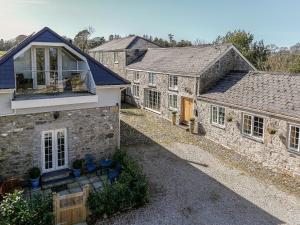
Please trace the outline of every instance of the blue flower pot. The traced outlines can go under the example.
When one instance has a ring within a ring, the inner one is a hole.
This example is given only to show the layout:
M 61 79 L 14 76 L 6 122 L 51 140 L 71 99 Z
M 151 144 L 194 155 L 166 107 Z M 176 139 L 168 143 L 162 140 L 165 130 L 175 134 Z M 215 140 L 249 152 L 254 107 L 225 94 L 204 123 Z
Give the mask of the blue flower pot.
M 81 173 L 81 170 L 79 169 L 73 169 L 73 173 L 76 178 L 79 177 L 80 177 Z
M 39 178 L 40 180 L 39 176 L 38 178 L 32 179 L 31 180 L 31 187 L 34 189 L 38 188 L 40 183 Z

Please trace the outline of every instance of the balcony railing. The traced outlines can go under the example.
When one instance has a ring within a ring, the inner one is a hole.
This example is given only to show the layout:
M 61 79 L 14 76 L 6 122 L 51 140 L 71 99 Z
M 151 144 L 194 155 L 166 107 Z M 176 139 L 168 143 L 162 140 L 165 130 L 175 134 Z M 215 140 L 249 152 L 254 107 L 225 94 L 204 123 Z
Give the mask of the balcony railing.
M 90 71 L 69 70 L 57 71 L 52 70 L 50 71 L 25 71 L 22 73 L 16 73 L 16 96 L 33 95 L 41 95 L 46 94 L 51 95 L 65 93 L 93 93 L 93 81 Z

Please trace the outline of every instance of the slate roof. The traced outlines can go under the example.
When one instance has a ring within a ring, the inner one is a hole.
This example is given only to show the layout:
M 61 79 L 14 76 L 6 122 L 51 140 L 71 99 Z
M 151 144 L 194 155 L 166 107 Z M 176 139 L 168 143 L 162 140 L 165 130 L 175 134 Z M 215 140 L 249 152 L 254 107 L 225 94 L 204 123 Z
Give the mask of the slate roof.
M 99 46 L 88 51 L 91 51 L 89 52 L 98 51 L 107 51 L 118 50 L 127 49 L 129 46 L 138 36 L 132 36 L 123 38 L 115 39 L 114 39 Z
M 265 111 L 278 114 L 296 117 L 300 118 L 300 74 L 288 74 L 265 72 L 250 72 L 248 73 L 233 73 L 229 74 L 219 81 L 215 87 L 206 93 L 200 96 L 200 97 L 226 103 L 244 107 L 248 107 L 253 109 Z
M 47 27 L 46 27 L 41 30 L 25 39 L 25 40 L 5 54 L 0 60 L 0 89 L 6 89 L 15 88 L 15 80 L 13 58 L 14 55 L 25 47 L 32 42 L 56 42 L 63 43 L 67 45 L 80 54 L 86 57 L 88 63 L 94 79 L 96 85 L 117 85 L 128 84 L 131 83 L 121 77 L 120 76 L 104 66 L 100 63 L 87 54 L 83 52 L 78 48 L 67 40 L 62 37 Z
M 200 73 L 215 60 L 220 56 L 226 52 L 229 48 L 234 47 L 230 44 L 223 44 L 219 45 L 207 45 L 191 47 L 185 47 L 163 48 L 149 48 L 145 55 L 126 67 L 129 69 L 132 69 L 149 71 L 167 73 L 180 74 L 197 75 Z

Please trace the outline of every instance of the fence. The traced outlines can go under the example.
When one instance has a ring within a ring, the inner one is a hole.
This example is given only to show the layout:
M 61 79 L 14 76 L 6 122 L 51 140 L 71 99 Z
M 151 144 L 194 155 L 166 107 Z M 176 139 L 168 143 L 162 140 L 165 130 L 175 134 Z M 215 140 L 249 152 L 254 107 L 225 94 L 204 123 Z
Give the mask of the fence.
M 71 225 L 79 223 L 85 222 L 87 217 L 87 212 L 88 210 L 86 206 L 86 202 L 90 191 L 90 189 L 89 185 L 87 185 L 83 187 L 83 191 L 77 193 L 60 196 L 59 194 L 55 193 L 53 195 L 53 208 L 55 219 L 55 225 Z

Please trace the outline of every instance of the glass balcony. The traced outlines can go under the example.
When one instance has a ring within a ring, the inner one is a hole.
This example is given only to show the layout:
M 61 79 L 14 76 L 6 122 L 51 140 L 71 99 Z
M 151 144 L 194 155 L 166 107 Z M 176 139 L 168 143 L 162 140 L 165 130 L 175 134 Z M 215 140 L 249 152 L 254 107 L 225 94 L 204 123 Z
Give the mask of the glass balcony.
M 52 95 L 60 95 L 62 94 L 67 95 L 78 94 L 91 93 L 92 81 L 91 74 L 89 71 L 70 70 L 66 71 L 25 71 L 22 73 L 16 73 L 16 88 L 15 97 L 29 96 Z

